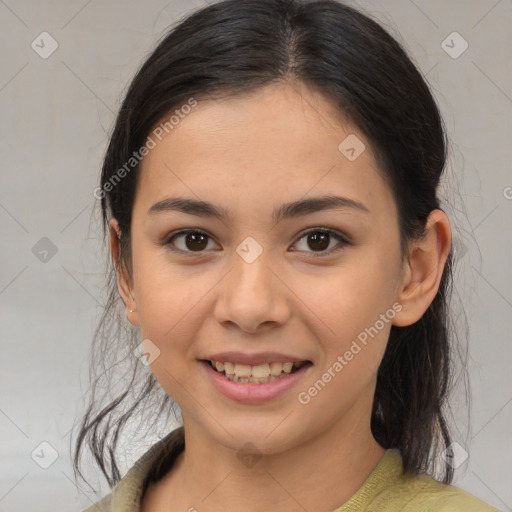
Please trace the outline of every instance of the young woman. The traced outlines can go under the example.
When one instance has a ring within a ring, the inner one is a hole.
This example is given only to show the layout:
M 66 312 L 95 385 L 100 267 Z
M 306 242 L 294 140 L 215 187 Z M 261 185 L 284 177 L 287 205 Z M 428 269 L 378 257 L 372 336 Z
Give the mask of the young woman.
M 441 117 L 427 85 L 400 45 L 372 19 L 334 0 L 229 0 L 215 3 L 188 16 L 163 39 L 138 72 L 126 93 L 106 154 L 98 190 L 114 268 L 110 302 L 97 332 L 94 358 L 98 376 L 76 443 L 75 464 L 77 471 L 83 446 L 89 446 L 113 491 L 88 510 L 118 512 L 235 511 L 496 511 L 464 490 L 452 486 L 452 443 L 444 412 L 450 381 L 449 293 L 452 261 L 450 224 L 436 193 L 448 151 Z M 135 412 L 151 429 L 162 414 L 168 418 L 174 404 L 179 405 L 183 426 L 167 433 L 121 478 L 115 456 L 118 435 Z M 106 366 L 113 343 L 120 343 L 132 368 L 131 380 L 121 373 L 125 390 L 112 397 L 112 376 L 124 360 Z M 127 338 L 113 330 L 119 303 L 132 327 Z M 99 406 L 98 389 L 110 391 L 108 403 Z

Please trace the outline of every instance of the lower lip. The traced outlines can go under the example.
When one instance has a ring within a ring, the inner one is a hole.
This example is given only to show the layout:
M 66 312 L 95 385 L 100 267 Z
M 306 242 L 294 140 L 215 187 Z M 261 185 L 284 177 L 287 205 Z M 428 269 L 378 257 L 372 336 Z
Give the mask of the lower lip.
M 229 398 L 235 401 L 247 403 L 255 403 L 269 401 L 284 393 L 295 385 L 304 375 L 313 364 L 307 363 L 293 373 L 280 378 L 272 382 L 259 384 L 255 383 L 244 383 L 231 381 L 222 374 L 214 370 L 208 362 L 204 361 L 200 361 L 201 365 L 205 370 L 212 381 L 217 390 Z

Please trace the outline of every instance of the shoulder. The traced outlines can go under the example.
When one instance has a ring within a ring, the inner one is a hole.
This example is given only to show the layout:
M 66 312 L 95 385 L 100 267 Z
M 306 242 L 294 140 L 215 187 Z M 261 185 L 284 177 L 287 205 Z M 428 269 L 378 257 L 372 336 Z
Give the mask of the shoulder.
M 385 455 L 362 486 L 355 495 L 335 512 L 382 512 L 386 511 L 415 512 L 501 512 L 468 492 L 458 487 L 440 482 L 427 474 L 413 475 L 403 473 L 402 459 L 398 450 L 394 449 L 388 449 Z
M 111 493 L 109 494 L 108 494 L 102 499 L 93 505 L 92 505 L 87 509 L 82 512 L 110 512 L 112 507 L 112 493 Z
M 396 506 L 400 506 L 399 510 L 406 512 L 499 512 L 499 510 L 489 505 L 467 491 L 453 485 L 443 483 L 426 474 L 414 475 L 405 475 L 400 471 L 396 473 L 387 489 L 381 493 L 381 497 L 391 505 L 390 509 L 394 509 L 392 504 L 396 502 Z M 396 468 L 401 466 L 401 458 L 397 452 L 393 450 L 392 457 Z
M 184 449 L 183 427 L 179 427 L 149 448 L 135 463 L 110 493 L 82 512 L 140 512 L 140 502 L 146 487 L 150 482 L 159 478 L 173 463 L 178 454 Z
M 500 512 L 499 510 L 491 506 L 465 490 L 452 485 L 444 484 L 435 480 L 431 477 L 426 475 L 420 475 L 418 476 L 403 480 L 402 484 L 397 484 L 397 488 L 402 488 L 407 497 L 407 501 L 403 509 L 404 512 L 420 511 L 427 512 Z
M 85 510 L 82 512 L 110 512 L 111 510 L 112 493 L 109 493 L 109 494 L 102 498 L 102 499 Z

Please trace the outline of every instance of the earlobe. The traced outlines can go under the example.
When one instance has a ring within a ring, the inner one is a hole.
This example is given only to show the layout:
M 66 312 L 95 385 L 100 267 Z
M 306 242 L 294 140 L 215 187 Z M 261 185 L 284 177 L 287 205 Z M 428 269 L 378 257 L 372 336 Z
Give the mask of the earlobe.
M 393 320 L 393 325 L 402 327 L 410 325 L 416 322 L 421 318 L 432 302 L 437 294 L 446 263 L 451 250 L 451 231 L 449 221 L 445 213 L 436 209 L 431 212 L 427 220 L 424 235 L 421 239 L 412 241 L 410 245 L 409 255 L 405 266 L 397 300 L 402 305 L 402 309 Z
M 121 255 L 121 240 L 122 234 L 117 219 L 112 218 L 109 224 L 110 236 L 110 247 L 111 255 L 116 272 L 116 276 L 118 289 L 126 309 L 126 315 L 128 320 L 134 325 L 138 325 L 136 310 L 136 305 L 131 277 L 122 262 Z

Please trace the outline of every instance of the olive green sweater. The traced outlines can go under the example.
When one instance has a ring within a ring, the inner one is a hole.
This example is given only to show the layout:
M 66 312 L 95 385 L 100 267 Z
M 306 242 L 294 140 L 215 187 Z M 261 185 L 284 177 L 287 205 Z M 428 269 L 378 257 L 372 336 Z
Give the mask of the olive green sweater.
M 492 512 L 500 512 L 469 493 L 456 487 L 440 483 L 427 475 L 413 476 L 402 476 L 402 465 L 400 453 L 394 449 L 389 449 L 357 492 L 347 501 L 332 512 Z M 156 475 L 164 475 L 184 447 L 182 427 L 172 432 L 155 444 L 136 462 L 119 482 L 112 492 L 83 512 L 140 512 L 140 502 L 149 482 Z

